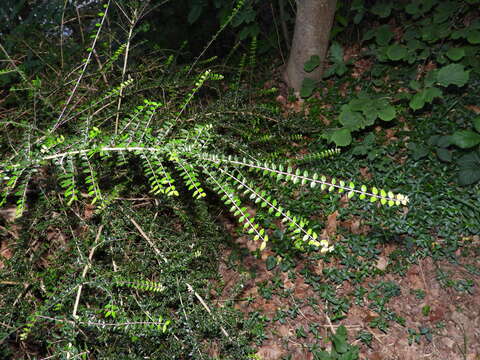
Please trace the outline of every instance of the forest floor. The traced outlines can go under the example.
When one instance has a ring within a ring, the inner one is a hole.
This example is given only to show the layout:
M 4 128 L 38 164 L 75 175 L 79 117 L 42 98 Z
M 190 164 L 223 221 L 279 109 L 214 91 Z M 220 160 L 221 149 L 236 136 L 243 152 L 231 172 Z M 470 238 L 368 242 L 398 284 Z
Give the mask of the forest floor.
M 366 306 L 352 305 L 343 320 L 333 324 L 329 317 L 326 305 L 301 274 L 304 268 L 311 267 L 315 275 L 321 275 L 324 266 L 334 267 L 336 263 L 324 264 L 320 261 L 314 264 L 307 260 L 298 262 L 293 270 L 297 277 L 291 278 L 288 273 L 277 269 L 268 272 L 266 265 L 267 257 L 276 255 L 267 249 L 260 258 L 249 255 L 242 259 L 241 266 L 248 271 L 255 272 L 255 276 L 244 282 L 244 291 L 239 294 L 235 307 L 247 316 L 256 312 L 265 316 L 265 339 L 258 348 L 259 358 L 265 360 L 285 359 L 300 360 L 318 359 L 311 350 L 311 345 L 323 341 L 327 347 L 329 337 L 342 324 L 348 329 L 351 345 L 363 345 L 353 334 L 372 332 L 372 341 L 366 346 L 361 346 L 360 359 L 379 360 L 393 359 L 412 360 L 422 359 L 451 360 L 461 359 L 480 360 L 480 299 L 477 295 L 480 275 L 466 274 L 464 265 L 478 266 L 478 251 L 480 247 L 480 239 L 477 235 L 467 240 L 476 253 L 462 258 L 461 263 L 453 264 L 447 261 L 435 261 L 430 258 L 419 260 L 417 264 L 412 264 L 405 275 L 386 273 L 381 280 L 398 283 L 400 292 L 388 302 L 388 308 L 406 320 L 404 326 L 395 323 L 384 332 L 370 327 L 370 323 L 380 316 Z M 216 296 L 218 307 L 230 296 L 230 291 L 242 280 L 241 273 L 226 264 L 232 250 L 225 250 L 219 270 L 225 284 L 222 293 Z M 439 270 L 449 275 L 442 282 L 463 280 L 466 275 L 475 280 L 475 289 L 472 293 L 460 292 L 452 287 L 444 287 L 439 279 Z M 339 285 L 339 293 L 355 302 L 354 289 L 361 287 L 367 288 L 377 282 L 372 279 L 368 279 L 354 286 L 347 284 Z M 376 266 L 383 272 L 390 264 L 387 257 L 396 249 L 395 245 L 382 246 Z M 262 296 L 262 284 L 273 282 L 277 285 L 269 296 Z M 256 245 L 246 237 L 241 237 L 237 239 L 237 245 L 254 249 Z M 210 355 L 219 356 L 213 348 Z M 282 318 L 277 315 L 281 311 L 286 313 Z M 365 304 L 370 302 L 364 297 Z

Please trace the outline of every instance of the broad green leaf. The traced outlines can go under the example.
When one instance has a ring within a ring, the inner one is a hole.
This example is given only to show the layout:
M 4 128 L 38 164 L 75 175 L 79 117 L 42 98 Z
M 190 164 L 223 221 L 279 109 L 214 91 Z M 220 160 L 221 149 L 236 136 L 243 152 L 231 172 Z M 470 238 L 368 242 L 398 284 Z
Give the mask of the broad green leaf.
M 469 130 L 459 130 L 461 131 L 456 131 L 452 136 L 452 143 L 463 149 L 465 149 L 473 147 L 479 144 L 480 144 L 480 134 L 477 133 Z
M 437 139 L 436 144 L 438 147 L 445 148 L 451 145 L 452 143 L 452 137 L 449 135 L 444 135 L 446 136 L 441 136 Z
M 406 5 L 405 10 L 408 14 L 412 15 L 416 15 L 420 13 L 421 12 L 419 7 L 419 3 L 415 2 L 413 2 Z
M 203 9 L 203 4 L 201 3 L 195 3 L 191 8 L 187 18 L 188 23 L 191 24 L 195 23 L 198 19 L 202 13 Z
M 473 184 L 480 180 L 480 172 L 479 168 L 474 168 L 476 169 L 461 169 L 459 172 L 458 177 L 458 181 L 459 185 L 464 186 Z
M 409 87 L 414 90 L 420 90 L 421 86 L 420 82 L 416 80 L 411 80 L 409 83 Z
M 448 150 L 444 148 L 437 148 L 436 152 L 439 159 L 444 162 L 451 162 L 452 160 L 452 153 Z
M 480 116 L 478 116 L 474 119 L 473 120 L 473 124 L 476 131 L 480 133 Z
M 387 49 L 387 55 L 389 59 L 394 61 L 398 61 L 407 57 L 408 53 L 407 48 L 398 44 L 391 44 Z
M 458 5 L 456 2 L 450 1 L 439 2 L 439 5 L 436 7 L 435 12 L 433 19 L 434 22 L 438 24 L 442 23 L 449 19 L 452 16 L 458 11 Z
M 421 159 L 427 156 L 429 152 L 428 148 L 420 144 L 416 143 L 409 143 L 407 146 L 408 149 L 411 150 L 412 154 L 412 158 L 416 161 Z
M 425 103 L 423 92 L 419 92 L 413 96 L 409 103 L 410 108 L 414 110 L 414 111 L 420 109 L 424 107 Z
M 320 59 L 318 55 L 312 55 L 308 61 L 304 63 L 304 70 L 309 73 L 310 72 L 311 72 L 315 69 L 320 65 Z
M 376 39 L 377 44 L 381 46 L 385 46 L 389 43 L 393 36 L 393 34 L 388 25 L 384 25 L 377 28 L 375 33 Z
M 393 4 L 393 2 L 376 2 L 374 6 L 370 9 L 371 12 L 381 18 L 385 18 L 389 16 L 390 16 Z
M 349 348 L 347 341 L 346 330 L 345 328 L 342 324 L 337 330 L 336 334 L 331 336 L 331 339 L 334 346 L 335 350 L 338 354 L 342 354 L 346 352 Z
M 480 31 L 478 30 L 474 31 L 470 31 L 467 36 L 467 40 L 470 44 L 477 45 L 475 44 L 480 44 Z
M 423 93 L 424 101 L 428 103 L 432 102 L 435 97 L 439 97 L 442 96 L 442 91 L 439 89 L 435 87 L 428 87 L 423 90 Z
M 422 108 L 425 104 L 425 103 L 429 103 L 433 101 L 434 98 L 439 97 L 442 95 L 442 91 L 439 89 L 435 87 L 427 87 L 413 96 L 411 100 L 409 105 L 413 110 L 417 110 Z
M 347 146 L 351 144 L 352 139 L 350 130 L 346 128 L 342 128 L 342 129 L 335 130 L 332 135 L 331 138 L 332 141 L 335 142 L 336 146 Z
M 349 107 L 342 107 L 342 110 L 339 116 L 339 121 L 344 127 L 350 129 L 348 130 L 354 131 L 358 130 L 364 127 L 363 123 L 364 119 L 362 115 L 358 112 L 351 111 Z
M 469 78 L 469 71 L 465 71 L 464 66 L 460 64 L 450 64 L 440 69 L 437 74 L 437 82 L 441 85 L 446 87 L 450 85 L 463 86 L 468 82 Z
M 313 92 L 316 87 L 317 83 L 315 80 L 308 78 L 304 78 L 303 82 L 302 83 L 302 87 L 300 91 L 300 96 L 303 98 L 307 98 L 311 96 Z
M 336 63 L 342 63 L 343 65 L 343 58 L 344 54 L 343 53 L 343 49 L 341 45 L 337 42 L 333 42 L 330 47 L 330 58 Z
M 465 155 L 458 159 L 457 163 L 460 167 L 459 176 L 458 180 L 459 184 L 464 186 L 469 185 L 475 183 L 480 180 L 480 155 L 476 152 L 472 152 Z
M 449 58 L 453 61 L 457 61 L 462 59 L 465 55 L 465 49 L 463 48 L 455 48 L 453 47 L 449 49 L 446 54 L 448 58 Z
M 268 271 L 270 271 L 274 269 L 277 264 L 277 258 L 271 255 L 267 257 L 266 263 L 266 267 Z
M 394 119 L 396 114 L 396 111 L 394 107 L 390 105 L 389 105 L 380 110 L 379 108 L 378 113 L 378 117 L 383 120 L 386 121 L 390 121 Z

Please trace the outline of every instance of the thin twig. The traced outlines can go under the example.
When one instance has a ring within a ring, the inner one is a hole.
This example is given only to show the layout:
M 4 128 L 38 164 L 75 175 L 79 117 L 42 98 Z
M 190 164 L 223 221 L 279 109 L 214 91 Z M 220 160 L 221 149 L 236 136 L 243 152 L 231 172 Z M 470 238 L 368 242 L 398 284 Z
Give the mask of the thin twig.
M 162 258 L 165 263 L 168 263 L 168 260 L 166 258 L 155 245 L 153 242 L 143 230 L 140 226 L 134 219 L 127 215 L 126 214 L 127 217 L 133 224 L 137 229 L 142 236 L 149 244 L 157 255 Z
M 211 316 L 214 317 L 214 316 L 208 306 L 203 299 L 193 288 L 190 284 L 186 283 L 188 290 L 194 294 L 200 302 L 202 305 Z M 230 336 L 229 335 L 222 325 L 220 325 L 220 328 L 223 334 L 230 340 L 231 340 Z
M 94 245 L 90 250 L 87 262 L 83 270 L 81 277 L 82 280 L 85 279 L 88 269 L 90 268 L 94 253 L 95 249 L 97 248 L 99 244 L 98 242 L 103 228 L 103 224 L 99 227 L 94 243 Z M 83 284 L 80 284 L 78 288 L 78 289 L 74 306 L 72 314 L 73 318 L 77 318 L 77 312 L 81 294 L 83 288 Z

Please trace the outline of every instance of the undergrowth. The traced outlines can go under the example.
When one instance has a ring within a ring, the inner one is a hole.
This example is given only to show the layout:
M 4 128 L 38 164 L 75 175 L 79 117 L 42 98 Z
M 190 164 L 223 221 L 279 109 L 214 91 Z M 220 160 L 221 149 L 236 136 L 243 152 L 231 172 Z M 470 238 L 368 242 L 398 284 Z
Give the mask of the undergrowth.
M 366 306 L 378 315 L 367 326 L 386 333 L 393 322 L 403 327 L 406 320 L 389 308 L 389 302 L 400 296 L 398 283 L 379 278 L 388 271 L 404 275 L 410 265 L 426 257 L 456 261 L 458 250 L 465 247 L 458 234 L 467 237 L 480 231 L 474 203 L 478 202 L 478 186 L 465 195 L 443 177 L 450 164 L 439 167 L 433 154 L 435 142 L 418 156 L 418 146 L 404 147 L 403 138 L 416 145 L 423 139 L 409 130 L 400 130 L 394 142 L 383 127 L 375 132 L 369 127 L 355 130 L 351 148 L 344 151 L 327 146 L 321 135 L 327 128 L 319 119 L 332 116 L 341 109 L 323 106 L 316 98 L 306 101 L 311 116 L 283 116 L 275 99 L 278 90 L 245 86 L 245 79 L 254 79 L 255 66 L 265 66 L 256 58 L 257 39 L 252 39 L 232 72 L 218 66 L 215 58 L 198 58 L 194 64 L 182 64 L 180 52 L 158 54 L 135 42 L 136 31 L 147 8 L 141 5 L 124 13 L 111 2 L 97 11 L 82 63 L 62 63 L 65 68 L 38 76 L 17 65 L 13 48 L 3 49 L 8 76 L 8 115 L 1 117 L 2 134 L 1 205 L 16 215 L 0 224 L 9 252 L 0 275 L 1 305 L 0 355 L 6 358 L 16 356 L 83 358 L 203 358 L 219 356 L 226 359 L 256 358 L 254 346 L 267 339 L 267 323 L 297 318 L 300 308 L 280 309 L 272 320 L 255 310 L 245 316 L 233 307 L 243 289 L 243 282 L 255 277 L 254 269 L 241 269 L 241 279 L 224 305 L 215 295 L 223 280 L 218 272 L 221 254 L 228 248 L 230 267 L 240 267 L 248 252 L 230 240 L 247 235 L 257 243 L 253 254 L 261 259 L 263 249 L 271 252 L 266 261 L 267 270 L 279 276 L 259 284 L 259 295 L 267 299 L 273 296 L 293 297 L 280 283 L 279 274 L 287 272 L 291 278 L 302 277 L 315 293 L 312 308 L 323 302 L 328 319 L 336 323 L 346 318 L 352 304 Z M 424 136 L 438 136 L 455 130 L 441 119 L 455 98 L 446 98 L 446 102 L 424 115 L 408 118 Z M 315 343 L 310 350 L 319 358 L 358 357 L 358 348 L 348 344 L 345 328 L 340 327 L 327 338 L 334 344 L 329 352 Z M 323 231 L 329 216 L 337 211 L 339 220 L 360 219 L 370 229 L 364 233 L 327 235 Z M 445 286 L 468 292 L 474 287 L 468 280 L 449 282 L 445 271 L 437 274 Z M 326 92 L 322 102 L 336 104 L 344 103 L 337 85 Z M 383 246 L 396 245 L 383 271 L 377 265 Z M 127 25 L 122 31 L 105 27 L 112 12 Z M 244 4 L 240 1 L 211 40 L 215 40 Z M 354 335 L 369 347 L 373 334 L 363 328 Z M 351 101 L 362 79 L 346 84 Z M 408 329 L 414 342 L 430 333 Z M 350 294 L 341 293 L 341 285 L 347 282 L 356 286 Z M 325 264 L 320 275 L 312 269 L 319 261 Z M 307 332 L 321 338 L 314 323 Z M 296 329 L 298 339 L 308 336 L 303 329 Z M 430 116 L 438 120 L 432 128 Z M 298 261 L 306 265 L 296 270 Z

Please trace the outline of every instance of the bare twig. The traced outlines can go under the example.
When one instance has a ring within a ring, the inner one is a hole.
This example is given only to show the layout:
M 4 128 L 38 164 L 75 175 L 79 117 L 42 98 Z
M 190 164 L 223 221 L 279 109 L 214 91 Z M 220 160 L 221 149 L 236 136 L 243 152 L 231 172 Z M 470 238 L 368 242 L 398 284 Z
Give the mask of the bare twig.
M 88 258 L 87 263 L 84 268 L 81 276 L 82 280 L 85 279 L 87 273 L 89 268 L 90 268 L 92 260 L 95 250 L 98 246 L 99 244 L 98 242 L 100 238 L 103 227 L 103 223 L 99 228 L 94 242 L 94 245 L 90 250 Z M 73 310 L 72 315 L 75 318 L 77 318 L 77 312 L 81 294 L 83 288 L 83 284 L 80 284 L 78 288 Z
M 133 224 L 137 229 L 144 239 L 147 240 L 148 243 L 152 248 L 157 255 L 162 258 L 165 263 L 168 263 L 168 260 L 166 258 L 155 245 L 151 239 L 148 236 L 134 219 L 127 215 L 126 214 L 127 217 Z
M 203 299 L 193 288 L 190 284 L 186 283 L 188 290 L 194 294 L 200 302 L 202 305 L 211 316 L 214 317 L 214 316 L 208 306 Z M 223 334 L 230 340 L 231 340 L 230 336 L 224 328 L 224 327 L 220 325 L 220 328 Z

